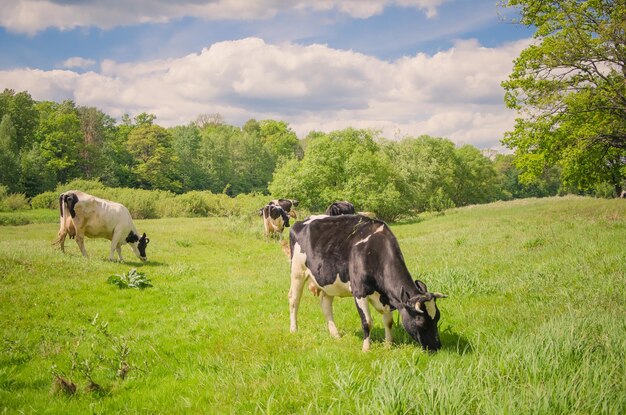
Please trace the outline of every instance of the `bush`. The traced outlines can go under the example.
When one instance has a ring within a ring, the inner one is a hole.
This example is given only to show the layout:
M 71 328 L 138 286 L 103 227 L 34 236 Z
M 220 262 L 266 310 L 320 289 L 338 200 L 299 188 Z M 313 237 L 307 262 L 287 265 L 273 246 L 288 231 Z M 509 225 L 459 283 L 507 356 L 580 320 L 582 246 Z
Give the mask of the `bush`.
M 30 224 L 31 220 L 28 218 L 18 214 L 12 214 L 7 213 L 5 214 L 0 214 L 0 226 L 20 226 Z
M 595 197 L 600 198 L 610 199 L 615 197 L 615 193 L 614 188 L 611 184 L 607 182 L 603 182 L 603 183 L 596 184 L 595 189 L 594 187 L 593 193 Z
M 66 184 L 61 184 L 57 186 L 56 191 L 57 195 L 66 191 L 73 190 L 79 190 L 88 193 L 93 194 L 94 191 L 101 190 L 105 189 L 105 187 L 101 182 L 97 180 L 92 180 L 76 179 L 71 181 Z
M 30 208 L 28 200 L 24 194 L 11 194 L 7 196 L 2 200 L 2 206 L 4 210 L 9 210 L 13 211 L 25 209 Z
M 31 199 L 31 205 L 33 209 L 58 209 L 59 205 L 59 197 L 60 193 L 50 191 L 39 194 Z
M 193 191 L 179 195 L 167 191 L 124 188 L 109 188 L 96 181 L 76 180 L 59 187 L 53 192 L 46 192 L 36 196 L 32 200 L 32 208 L 58 209 L 58 198 L 60 193 L 73 189 L 84 191 L 94 196 L 120 203 L 128 208 L 133 218 L 138 219 L 151 219 L 165 217 L 205 217 L 209 216 L 222 217 L 231 217 L 235 216 L 256 217 L 258 210 L 270 200 L 269 196 L 258 194 L 241 194 L 235 197 L 231 197 L 223 193 L 215 194 L 208 191 Z

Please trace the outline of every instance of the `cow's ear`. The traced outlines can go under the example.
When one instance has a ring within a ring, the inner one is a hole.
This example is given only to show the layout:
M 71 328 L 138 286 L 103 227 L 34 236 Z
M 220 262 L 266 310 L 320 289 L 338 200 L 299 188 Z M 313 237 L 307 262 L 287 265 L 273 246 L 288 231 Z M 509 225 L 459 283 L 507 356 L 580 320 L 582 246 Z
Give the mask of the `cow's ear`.
M 423 282 L 419 280 L 415 280 L 414 282 L 417 288 L 421 291 L 425 293 L 429 292 L 428 291 L 427 287 Z
M 448 295 L 437 292 L 433 292 L 432 295 L 435 298 L 448 298 Z

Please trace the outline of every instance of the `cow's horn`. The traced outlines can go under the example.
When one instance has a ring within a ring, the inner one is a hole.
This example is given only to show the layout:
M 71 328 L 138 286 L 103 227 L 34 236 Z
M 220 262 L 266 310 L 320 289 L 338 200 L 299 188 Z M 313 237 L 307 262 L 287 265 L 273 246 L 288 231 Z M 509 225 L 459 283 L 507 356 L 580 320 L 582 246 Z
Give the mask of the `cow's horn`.
M 419 301 L 418 300 L 415 304 L 415 309 L 418 313 L 423 314 L 424 312 L 422 308 L 421 309 L 422 303 Z

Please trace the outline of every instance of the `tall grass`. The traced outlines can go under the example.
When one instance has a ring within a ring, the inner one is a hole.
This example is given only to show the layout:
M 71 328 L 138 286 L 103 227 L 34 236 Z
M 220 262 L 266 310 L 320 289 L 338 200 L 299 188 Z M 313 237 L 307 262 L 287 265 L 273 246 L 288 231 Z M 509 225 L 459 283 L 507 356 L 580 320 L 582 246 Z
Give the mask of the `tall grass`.
M 342 338 L 333 340 L 326 330 L 318 299 L 305 293 L 299 314 L 300 332 L 289 333 L 288 311 L 289 263 L 277 243 L 264 241 L 260 218 L 169 218 L 137 221 L 138 228 L 149 233 L 148 262 L 113 263 L 106 261 L 109 241 L 87 240 L 90 259 L 84 259 L 71 241 L 64 256 L 49 245 L 56 234 L 56 224 L 44 223 L 0 228 L 0 407 L 0 413 L 96 413 L 427 414 L 621 414 L 626 412 L 626 205 L 624 201 L 567 197 L 502 203 L 457 209 L 413 223 L 392 226 L 411 272 L 431 289 L 451 295 L 440 302 L 442 350 L 434 354 L 424 353 L 398 325 L 394 327 L 394 345 L 386 348 L 381 318 L 375 317 L 372 350 L 362 354 L 360 322 L 352 300 L 335 300 L 335 316 Z M 128 273 L 133 267 L 150 279 L 154 287 L 144 290 L 120 290 L 106 281 L 109 275 Z M 60 388 L 58 377 L 77 385 L 75 394 Z

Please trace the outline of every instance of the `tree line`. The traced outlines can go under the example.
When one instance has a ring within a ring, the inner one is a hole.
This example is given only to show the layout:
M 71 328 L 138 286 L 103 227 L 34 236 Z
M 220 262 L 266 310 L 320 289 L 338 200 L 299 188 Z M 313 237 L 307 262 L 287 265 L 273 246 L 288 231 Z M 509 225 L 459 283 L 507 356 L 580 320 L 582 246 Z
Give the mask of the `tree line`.
M 407 211 L 441 210 L 448 207 L 534 196 L 549 196 L 563 191 L 558 169 L 549 170 L 531 184 L 521 184 L 513 155 L 495 154 L 488 156 L 472 145 L 457 147 L 449 139 L 426 136 L 389 141 L 375 131 L 349 128 L 328 133 L 312 132 L 300 140 L 285 121 L 250 119 L 241 127 L 226 124 L 219 114 L 204 115 L 188 125 L 165 128 L 158 125 L 154 115 L 143 113 L 133 118 L 125 114 L 119 122 L 97 108 L 80 106 L 69 100 L 61 102 L 34 101 L 28 92 L 5 89 L 0 95 L 0 183 L 11 193 L 22 193 L 29 197 L 55 189 L 58 184 L 77 179 L 97 180 L 107 186 L 169 191 L 177 194 L 197 190 L 230 195 L 258 193 L 299 199 L 304 206 L 313 210 L 322 209 L 333 200 L 349 199 L 361 210 L 371 210 L 390 220 Z

